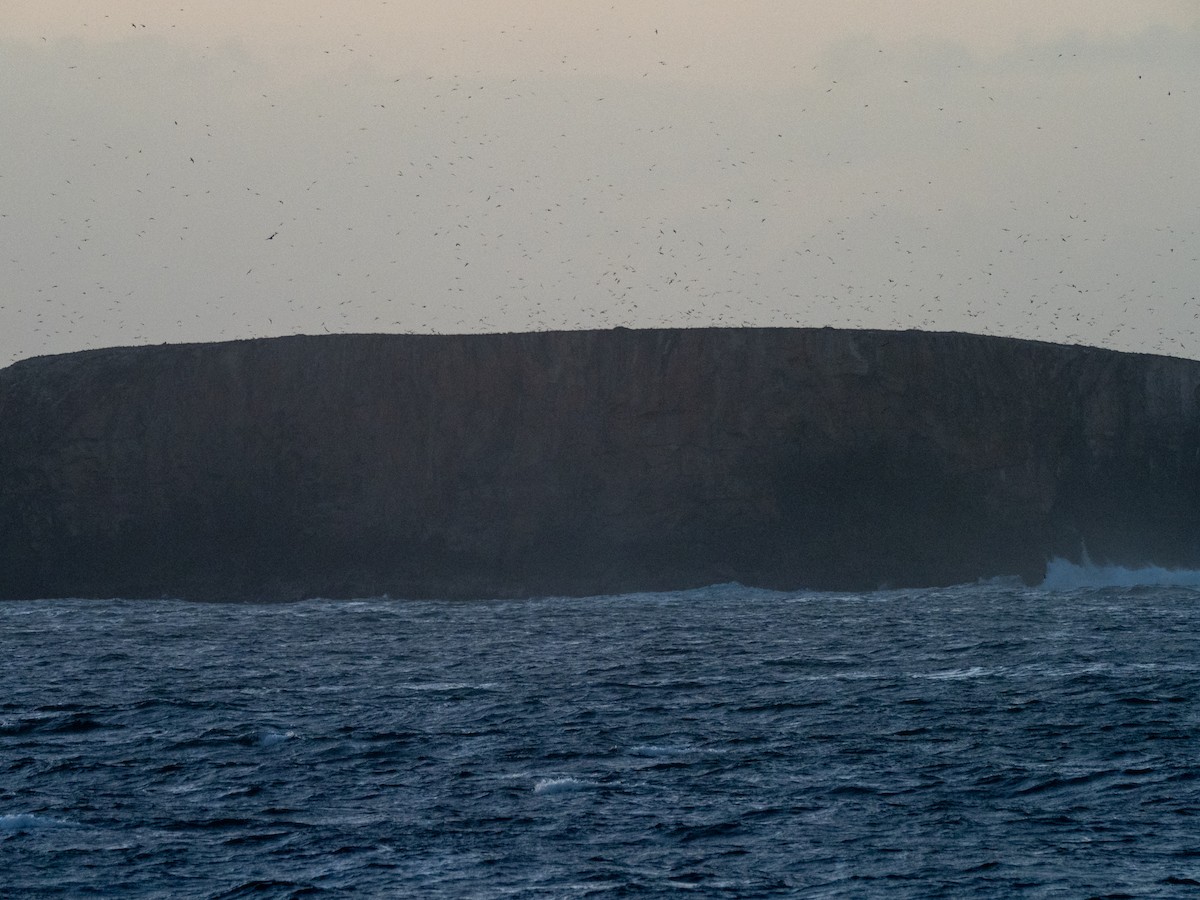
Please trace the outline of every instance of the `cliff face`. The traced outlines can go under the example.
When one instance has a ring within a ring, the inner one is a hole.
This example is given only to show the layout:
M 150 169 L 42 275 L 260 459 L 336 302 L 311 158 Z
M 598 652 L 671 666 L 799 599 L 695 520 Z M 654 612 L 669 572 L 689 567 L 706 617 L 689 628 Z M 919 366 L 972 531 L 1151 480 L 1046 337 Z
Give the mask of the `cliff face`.
M 23 361 L 0 372 L 0 597 L 73 596 L 280 598 L 311 596 L 510 596 L 687 587 L 732 580 L 762 586 L 852 589 L 945 584 L 1010 573 L 1038 579 L 1050 555 L 1077 557 L 1084 543 L 1093 557 L 1131 564 L 1200 565 L 1200 363 L 959 334 L 785 329 L 700 329 L 449 336 L 327 336 L 92 351 Z

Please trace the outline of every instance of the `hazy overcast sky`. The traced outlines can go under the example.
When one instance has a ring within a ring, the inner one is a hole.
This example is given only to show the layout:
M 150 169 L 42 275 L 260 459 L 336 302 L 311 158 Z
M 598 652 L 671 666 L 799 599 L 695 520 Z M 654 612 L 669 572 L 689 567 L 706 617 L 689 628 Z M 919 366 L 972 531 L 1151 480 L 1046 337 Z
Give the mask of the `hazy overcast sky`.
M 480 331 L 649 325 L 827 325 L 965 330 L 1200 357 L 1200 7 L 1194 1 L 1060 0 L 858 2 L 447 0 L 210 0 L 5 0 L 0 22 L 0 365 L 25 356 L 115 344 L 177 342 L 330 331 Z

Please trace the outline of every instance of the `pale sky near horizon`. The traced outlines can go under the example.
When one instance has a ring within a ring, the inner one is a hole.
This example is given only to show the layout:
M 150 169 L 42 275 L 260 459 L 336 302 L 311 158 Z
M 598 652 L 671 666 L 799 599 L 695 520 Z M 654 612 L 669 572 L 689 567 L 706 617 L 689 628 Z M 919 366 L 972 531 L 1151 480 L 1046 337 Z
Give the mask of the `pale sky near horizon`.
M 1200 358 L 1200 4 L 1178 0 L 1055 2 L 767 2 L 763 0 L 384 2 L 117 0 L 105 3 L 7 0 L 0 22 L 0 117 L 0 365 L 33 355 L 102 346 L 331 332 L 452 332 L 624 326 L 819 325 L 971 331 Z

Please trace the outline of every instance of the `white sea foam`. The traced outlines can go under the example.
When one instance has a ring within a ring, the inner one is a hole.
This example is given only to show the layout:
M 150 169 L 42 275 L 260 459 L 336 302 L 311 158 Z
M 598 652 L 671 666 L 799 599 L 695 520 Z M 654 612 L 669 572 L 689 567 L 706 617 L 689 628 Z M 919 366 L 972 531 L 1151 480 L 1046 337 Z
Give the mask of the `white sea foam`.
M 491 691 L 498 689 L 499 683 L 493 682 L 472 683 L 468 682 L 429 682 L 425 683 L 413 682 L 405 682 L 394 685 L 395 689 L 413 692 L 451 692 L 474 691 Z
M 584 781 L 569 777 L 539 779 L 533 789 L 535 794 L 556 794 L 576 792 L 597 786 L 594 782 Z
M 691 754 L 695 752 L 695 747 L 685 746 L 641 745 L 630 747 L 629 755 L 640 757 L 677 757 Z
M 997 670 L 978 666 L 968 667 L 916 674 L 911 677 L 935 680 L 970 680 L 995 674 Z
M 1079 564 L 1055 557 L 1048 564 L 1045 578 L 1040 586 L 1044 590 L 1063 591 L 1088 588 L 1150 586 L 1200 588 L 1200 570 L 1182 569 L 1168 569 L 1153 565 L 1135 568 L 1104 564 L 1096 564 L 1085 555 Z

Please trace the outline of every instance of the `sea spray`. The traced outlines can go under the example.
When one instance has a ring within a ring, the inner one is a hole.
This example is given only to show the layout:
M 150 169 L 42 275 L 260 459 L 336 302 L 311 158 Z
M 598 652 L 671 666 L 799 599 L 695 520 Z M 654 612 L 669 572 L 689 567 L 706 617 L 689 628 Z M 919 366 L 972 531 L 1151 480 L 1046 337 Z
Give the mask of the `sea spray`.
M 1043 590 L 1066 591 L 1090 588 L 1177 587 L 1200 589 L 1200 570 L 1190 569 L 1169 569 L 1154 565 L 1131 567 L 1109 564 L 1096 564 L 1085 554 L 1079 563 L 1059 558 L 1052 559 L 1047 565 L 1046 575 L 1040 586 Z

